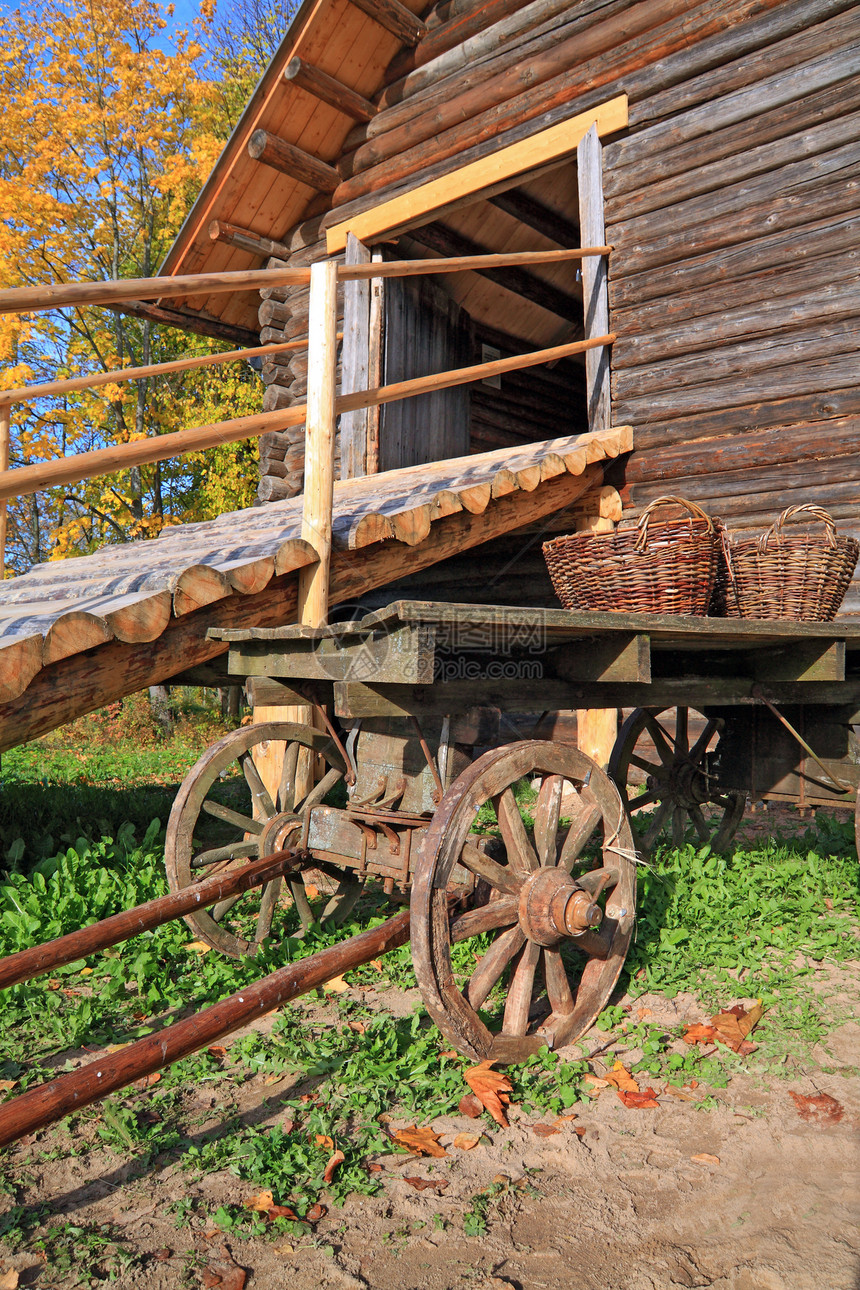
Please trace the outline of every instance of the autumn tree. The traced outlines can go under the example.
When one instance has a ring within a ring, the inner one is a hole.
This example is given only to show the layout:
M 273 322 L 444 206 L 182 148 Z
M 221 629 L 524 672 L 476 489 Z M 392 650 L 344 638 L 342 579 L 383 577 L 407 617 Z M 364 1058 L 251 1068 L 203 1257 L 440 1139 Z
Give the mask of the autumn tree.
M 202 62 L 203 44 L 183 30 L 170 32 L 171 13 L 150 0 L 50 0 L 5 13 L 0 78 L 4 109 L 0 124 L 0 275 L 2 286 L 153 275 L 220 149 L 225 125 L 220 97 Z M 221 462 L 201 457 L 139 468 L 17 502 L 10 521 L 13 566 L 87 550 L 102 543 L 155 534 L 166 523 L 195 518 L 252 500 L 255 453 L 241 444 Z M 118 384 L 57 400 L 18 405 L 14 415 L 12 465 L 24 464 L 256 410 L 260 397 L 257 379 L 245 364 L 180 377 Z M 148 364 L 221 346 L 140 320 L 101 309 L 67 309 L 0 322 L 0 382 L 5 389 L 28 382 Z M 206 36 L 207 11 L 203 11 L 197 35 Z

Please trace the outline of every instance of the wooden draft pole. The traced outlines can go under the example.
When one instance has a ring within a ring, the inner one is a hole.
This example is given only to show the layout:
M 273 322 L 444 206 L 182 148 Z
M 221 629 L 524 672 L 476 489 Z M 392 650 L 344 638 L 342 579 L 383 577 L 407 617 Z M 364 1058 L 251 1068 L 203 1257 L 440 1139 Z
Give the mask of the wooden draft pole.
M 311 266 L 308 335 L 308 396 L 306 417 L 302 539 L 311 544 L 317 554 L 317 562 L 300 570 L 298 582 L 298 621 L 308 627 L 320 627 L 327 623 L 330 587 L 336 419 L 337 333 L 337 304 L 338 262 L 329 260 Z M 270 793 L 278 792 L 286 745 L 272 740 L 255 760 Z M 254 721 L 295 721 L 310 725 L 314 711 L 307 705 L 254 708 Z M 310 750 L 301 749 L 296 775 L 298 800 L 311 790 L 314 770 Z M 300 881 L 293 884 L 293 895 L 300 907 L 306 899 Z M 303 920 L 311 911 L 299 907 Z
M 603 243 L 605 239 L 602 170 L 602 146 L 596 125 L 592 125 L 577 146 L 577 171 L 581 240 L 585 243 Z M 582 275 L 585 339 L 591 339 L 609 333 L 608 258 L 585 257 L 582 262 Z M 607 429 L 611 423 L 609 345 L 605 345 L 585 351 L 588 424 L 591 432 Z M 605 770 L 618 734 L 617 709 L 577 710 L 577 745 Z

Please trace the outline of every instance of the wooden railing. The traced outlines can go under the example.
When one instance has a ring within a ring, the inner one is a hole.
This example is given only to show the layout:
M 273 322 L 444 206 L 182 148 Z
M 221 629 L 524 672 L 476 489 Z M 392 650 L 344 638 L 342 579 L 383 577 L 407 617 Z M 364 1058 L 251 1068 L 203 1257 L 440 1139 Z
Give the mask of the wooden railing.
M 299 595 L 302 620 L 316 626 L 326 615 L 333 498 L 336 415 L 479 380 L 611 345 L 615 338 L 612 333 L 481 364 L 339 396 L 336 392 L 337 346 L 337 282 L 467 271 L 480 268 L 557 263 L 610 254 L 609 245 L 551 251 L 499 253 L 446 259 L 378 262 L 347 266 L 332 260 L 297 268 L 187 275 L 181 277 L 70 284 L 0 291 L 0 313 L 26 313 L 62 307 L 86 307 L 134 300 L 200 296 L 286 284 L 310 285 L 308 339 L 201 356 L 0 391 L 0 578 L 5 574 L 6 501 L 52 487 L 252 437 L 306 422 L 303 536 L 316 548 L 320 561 L 301 572 Z M 30 466 L 9 470 L 9 435 L 12 404 L 94 387 L 307 347 L 308 353 L 308 404 L 252 415 L 113 446 Z

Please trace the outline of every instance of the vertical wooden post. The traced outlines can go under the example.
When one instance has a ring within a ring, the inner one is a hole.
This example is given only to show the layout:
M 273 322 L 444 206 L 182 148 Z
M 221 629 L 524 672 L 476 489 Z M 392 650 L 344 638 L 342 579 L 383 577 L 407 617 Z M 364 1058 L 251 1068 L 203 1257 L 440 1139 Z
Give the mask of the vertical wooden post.
M 577 162 L 581 246 L 605 246 L 602 172 L 602 147 L 596 127 L 592 126 L 578 145 Z M 582 274 L 585 339 L 607 334 L 609 329 L 607 262 L 605 257 L 586 257 L 582 262 Z M 607 346 L 586 351 L 586 380 L 589 431 L 609 429 L 611 422 L 609 352 Z M 580 750 L 606 768 L 617 736 L 617 710 L 613 709 L 577 710 L 577 744 Z
M 337 357 L 337 262 L 325 261 L 311 267 L 308 345 L 308 380 L 302 537 L 313 545 L 318 555 L 318 562 L 300 571 L 298 586 L 299 622 L 309 626 L 322 626 L 327 622 L 330 578 L 336 416 L 335 412 Z M 280 781 L 285 745 L 279 741 L 273 741 L 254 758 L 265 784 L 274 797 Z M 313 710 L 305 705 L 254 708 L 254 721 L 279 720 L 310 724 Z M 297 789 L 300 797 L 310 790 L 313 782 L 312 757 L 301 754 L 297 772 Z
M 344 282 L 344 310 L 341 393 L 346 394 L 369 388 L 369 337 L 371 285 L 369 280 Z M 341 479 L 355 478 L 367 474 L 367 433 L 369 408 L 342 413 L 340 421 Z M 352 234 L 348 232 L 345 257 L 346 265 L 370 263 L 371 251 Z
M 11 406 L 10 402 L 0 402 L 0 471 L 6 472 L 9 468 L 10 446 Z M 6 565 L 7 521 L 7 503 L 5 499 L 0 502 L 0 580 L 5 579 Z
M 577 165 L 581 246 L 605 246 L 602 173 L 602 147 L 596 127 L 592 126 L 577 147 Z M 607 262 L 605 257 L 586 257 L 582 262 L 584 317 L 584 334 L 586 339 L 607 334 L 609 329 Z M 609 359 L 608 347 L 586 351 L 586 373 L 589 431 L 607 430 L 611 423 Z

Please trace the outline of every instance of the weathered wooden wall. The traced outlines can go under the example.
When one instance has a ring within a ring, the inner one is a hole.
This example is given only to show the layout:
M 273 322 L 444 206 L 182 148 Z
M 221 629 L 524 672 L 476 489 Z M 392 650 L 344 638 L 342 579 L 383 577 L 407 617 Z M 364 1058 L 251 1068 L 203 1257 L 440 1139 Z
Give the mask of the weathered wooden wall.
M 428 34 L 391 64 L 373 119 L 355 125 L 337 168 L 341 177 L 329 211 L 299 224 L 285 239 L 298 262 L 323 256 L 325 227 L 625 91 L 630 99 L 630 129 L 604 148 L 607 239 L 615 246 L 610 266 L 610 324 L 620 334 L 612 355 L 612 420 L 635 426 L 636 453 L 614 476 L 631 516 L 661 491 L 681 492 L 723 517 L 734 531 L 759 530 L 789 503 L 808 500 L 827 505 L 845 530 L 860 536 L 858 202 L 860 166 L 860 6 L 850 0 L 640 0 L 481 0 L 442 0 L 424 16 Z M 523 398 L 500 401 L 489 388 L 473 391 L 473 435 L 502 442 L 531 437 L 535 386 L 530 383 Z M 301 292 L 281 292 L 262 304 L 263 339 L 300 334 L 307 303 Z M 267 369 L 267 407 L 304 396 L 302 360 L 281 360 Z M 278 458 L 283 488 L 292 484 L 301 445 L 290 442 Z M 547 419 L 552 416 L 552 373 L 540 375 Z M 860 614 L 860 592 L 855 582 L 845 608 Z

